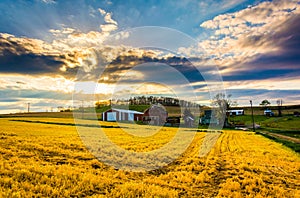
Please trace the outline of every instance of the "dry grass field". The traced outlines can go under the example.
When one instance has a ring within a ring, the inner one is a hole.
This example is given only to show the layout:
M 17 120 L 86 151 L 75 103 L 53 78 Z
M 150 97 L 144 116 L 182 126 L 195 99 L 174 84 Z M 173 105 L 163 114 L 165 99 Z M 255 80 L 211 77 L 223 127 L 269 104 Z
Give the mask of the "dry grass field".
M 0 118 L 0 197 L 84 197 L 88 196 L 97 197 L 300 197 L 300 156 L 293 151 L 264 137 L 251 132 L 233 131 L 223 131 L 220 136 L 215 146 L 207 156 L 199 158 L 199 150 L 205 136 L 204 132 L 197 133 L 192 143 L 185 152 L 176 160 L 170 164 L 157 170 L 146 172 L 133 172 L 117 170 L 97 160 L 84 146 L 74 126 L 70 125 L 62 125 L 58 123 L 74 123 L 73 119 L 67 118 Z M 104 128 L 105 133 L 114 142 L 125 149 L 139 152 L 156 149 L 164 145 L 173 137 L 176 132 L 175 128 L 162 128 L 158 133 L 148 137 L 141 137 L 129 136 L 120 128 Z M 17 121 L 10 120 L 21 120 L 40 121 L 41 123 Z M 102 125 L 111 125 L 116 123 L 107 123 L 101 122 Z

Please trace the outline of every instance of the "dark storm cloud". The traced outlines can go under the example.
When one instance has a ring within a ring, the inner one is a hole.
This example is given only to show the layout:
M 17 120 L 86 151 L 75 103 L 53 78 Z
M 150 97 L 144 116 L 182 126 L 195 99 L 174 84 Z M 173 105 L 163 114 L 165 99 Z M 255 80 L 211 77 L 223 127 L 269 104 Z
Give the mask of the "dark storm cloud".
M 0 72 L 5 73 L 11 73 L 30 74 L 53 73 L 57 72 L 64 63 L 62 57 L 51 55 L 42 54 L 41 52 L 34 52 L 35 47 L 33 43 L 28 42 L 19 40 L 20 41 L 16 41 L 0 36 Z M 29 51 L 29 48 L 34 49 Z
M 115 83 L 120 77 L 122 73 L 125 73 L 135 67 L 142 64 L 147 64 L 147 66 L 138 69 L 143 73 L 145 77 L 145 81 L 156 76 L 153 75 L 165 75 L 166 79 L 169 78 L 173 78 L 168 73 L 164 73 L 164 71 L 159 72 L 159 64 L 164 64 L 169 66 L 175 69 L 179 72 L 190 82 L 194 82 L 203 81 L 203 78 L 200 72 L 196 68 L 188 59 L 174 56 L 174 57 L 163 58 L 159 58 L 147 56 L 138 57 L 129 55 L 130 56 L 119 56 L 108 65 L 105 69 L 101 75 L 99 82 L 106 83 Z M 134 82 L 141 79 L 129 79 L 125 82 Z M 110 79 L 105 79 L 104 77 L 108 77 Z
M 257 68 L 271 67 L 272 68 L 289 68 L 300 69 L 300 47 L 299 49 L 300 43 L 300 16 L 295 16 L 283 24 L 284 29 L 278 33 L 271 37 L 270 36 L 271 42 L 275 43 L 278 39 L 282 41 L 278 44 L 279 52 L 271 54 L 267 54 L 259 56 L 258 58 L 250 63 L 252 65 L 257 65 Z
M 298 55 L 299 57 L 300 51 L 300 47 L 299 49 L 300 43 L 300 30 L 299 32 L 300 26 L 300 17 L 298 14 L 290 19 L 285 23 L 282 25 L 285 27 L 282 31 L 277 34 L 275 38 L 288 38 L 283 42 L 282 42 L 281 46 L 285 53 L 289 53 L 291 54 Z
M 295 16 L 282 25 L 282 30 L 276 34 L 267 36 L 268 43 L 275 43 L 279 50 L 275 52 L 271 53 L 262 54 L 258 55 L 255 59 L 248 63 L 244 63 L 243 68 L 247 68 L 247 71 L 234 70 L 228 75 L 224 75 L 223 78 L 225 81 L 246 80 L 254 80 L 269 79 L 279 77 L 291 77 L 300 76 L 300 30 L 300 16 Z M 256 45 L 258 43 L 265 42 L 266 37 L 261 37 L 253 40 L 252 45 Z
M 254 80 L 263 80 L 276 78 L 281 77 L 293 77 L 300 76 L 300 72 L 299 69 L 259 69 L 261 70 L 256 69 L 258 70 L 253 70 L 241 71 L 233 72 L 229 74 L 226 74 L 222 76 L 224 81 L 235 81 Z
M 52 73 L 58 72 L 60 67 L 65 63 L 62 61 L 56 60 L 56 57 L 31 53 L 18 55 L 8 50 L 4 50 L 2 56 L 0 56 L 0 72 L 7 73 L 33 74 Z

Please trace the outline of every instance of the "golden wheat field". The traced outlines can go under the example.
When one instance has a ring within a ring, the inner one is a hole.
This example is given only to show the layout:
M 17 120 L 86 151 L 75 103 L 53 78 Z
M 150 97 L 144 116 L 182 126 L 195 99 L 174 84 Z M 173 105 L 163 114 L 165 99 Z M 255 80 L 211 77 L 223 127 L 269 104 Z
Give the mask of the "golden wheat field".
M 89 152 L 83 144 L 74 125 L 62 125 L 58 123 L 74 123 L 73 119 L 63 118 L 1 118 L 0 125 L 0 197 L 133 197 L 300 197 L 300 155 L 285 147 L 253 132 L 231 131 L 222 131 L 213 149 L 205 157 L 199 157 L 199 150 L 205 136 L 204 132 L 197 132 L 193 141 L 185 152 L 169 165 L 156 170 L 145 172 L 134 172 L 118 170 L 99 161 Z M 157 133 L 148 137 L 138 137 L 126 134 L 121 128 L 104 128 L 105 132 L 110 139 L 121 147 L 132 151 L 141 152 L 156 149 L 167 143 L 176 134 L 176 128 L 163 128 Z M 113 125 L 116 123 L 100 123 L 104 125 Z M 30 122 L 25 122 L 26 120 L 43 122 L 42 123 Z M 24 121 L 11 121 L 18 119 Z

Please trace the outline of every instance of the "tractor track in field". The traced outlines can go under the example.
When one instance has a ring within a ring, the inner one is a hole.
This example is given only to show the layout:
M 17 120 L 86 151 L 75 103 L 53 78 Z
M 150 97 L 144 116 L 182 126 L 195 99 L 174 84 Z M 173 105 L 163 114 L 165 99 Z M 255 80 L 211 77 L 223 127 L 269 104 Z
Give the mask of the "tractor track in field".
M 225 153 L 230 153 L 230 151 L 228 147 L 228 134 L 222 133 L 218 138 L 218 139 L 214 147 L 214 148 L 213 152 L 210 152 L 208 158 L 213 159 L 211 162 L 210 160 L 206 162 L 206 166 L 210 167 L 213 166 L 215 170 L 215 172 L 210 173 L 210 177 L 212 178 L 213 184 L 210 188 L 212 188 L 210 189 L 216 193 L 212 195 L 214 196 L 213 197 L 217 196 L 217 193 L 220 188 L 220 184 L 224 183 L 226 179 L 225 171 L 226 172 L 227 171 L 226 167 L 227 163 L 226 159 L 223 157 Z

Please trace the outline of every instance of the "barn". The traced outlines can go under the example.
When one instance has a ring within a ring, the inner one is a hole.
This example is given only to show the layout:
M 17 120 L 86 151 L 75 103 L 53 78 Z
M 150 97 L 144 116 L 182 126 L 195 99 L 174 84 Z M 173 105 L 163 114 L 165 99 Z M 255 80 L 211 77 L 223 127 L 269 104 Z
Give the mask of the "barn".
M 102 113 L 102 120 L 105 121 L 137 121 L 142 120 L 143 116 L 143 113 L 141 112 L 130 110 L 120 109 L 112 108 Z
M 168 116 L 168 114 L 166 110 L 163 106 L 158 104 L 159 105 L 153 105 L 144 112 L 143 118 L 143 122 L 144 124 L 153 125 L 164 125 L 167 120 Z

